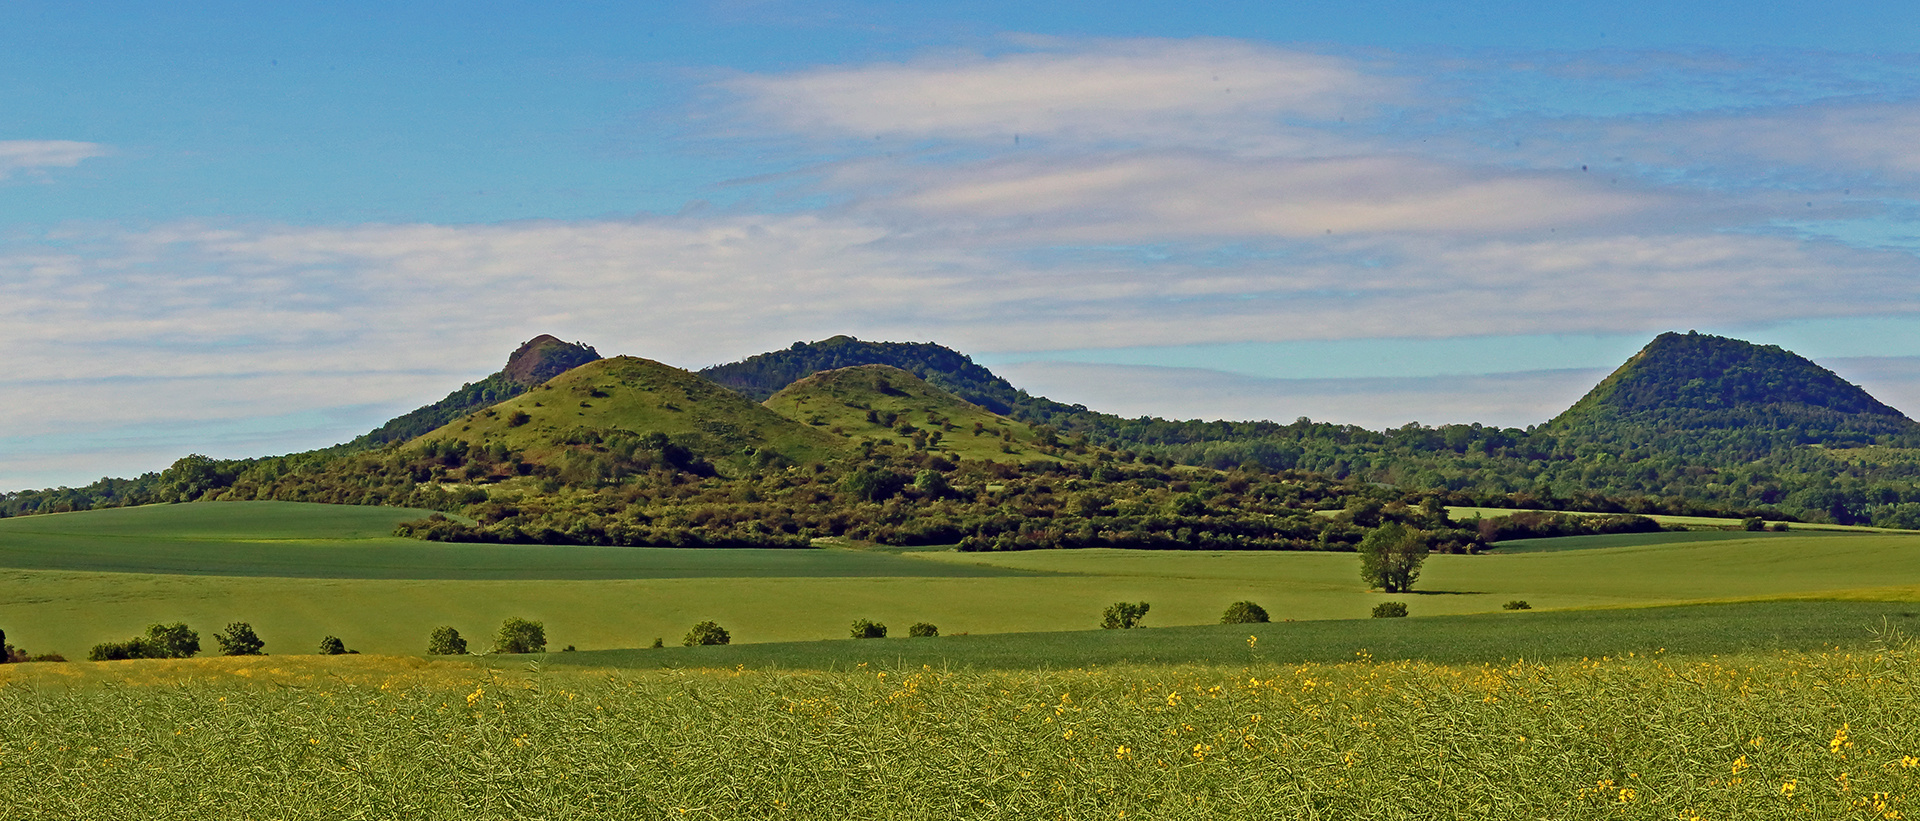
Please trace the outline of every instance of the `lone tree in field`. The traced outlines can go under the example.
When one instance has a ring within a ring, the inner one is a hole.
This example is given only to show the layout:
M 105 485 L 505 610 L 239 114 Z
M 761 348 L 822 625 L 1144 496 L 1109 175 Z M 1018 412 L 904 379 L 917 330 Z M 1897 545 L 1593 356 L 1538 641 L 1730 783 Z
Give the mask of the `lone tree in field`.
M 1361 576 L 1370 588 L 1376 588 L 1388 593 L 1406 592 L 1411 590 L 1428 552 L 1428 547 L 1425 535 L 1396 522 L 1389 521 L 1369 532 L 1358 546 L 1361 562 Z
M 239 656 L 262 655 L 265 644 L 258 636 L 249 623 L 241 622 L 229 623 L 225 630 L 214 637 L 221 648 L 222 656 Z
M 1116 602 L 1105 609 L 1102 626 L 1103 629 L 1132 629 L 1138 626 L 1150 608 L 1150 604 L 1145 602 L 1132 603 L 1124 602 Z
M 339 655 L 357 653 L 348 649 L 340 638 L 330 635 L 323 638 L 319 647 L 319 652 L 324 655 Z
M 910 626 L 909 631 L 909 637 L 917 638 L 924 637 L 937 637 L 939 633 L 937 626 L 933 624 L 924 622 L 919 622 Z
M 687 647 L 713 645 L 726 645 L 730 643 L 730 634 L 714 621 L 704 621 L 693 626 L 683 640 L 683 645 Z
M 452 626 L 442 626 L 434 630 L 430 636 L 427 652 L 430 655 L 465 655 L 468 651 L 468 643 Z
M 493 652 L 501 654 L 545 653 L 546 639 L 543 623 L 515 617 L 505 619 L 495 637 Z
M 859 619 L 852 623 L 851 632 L 851 637 L 856 639 L 883 638 L 887 637 L 887 627 L 883 624 L 864 619 Z
M 1237 624 L 1268 623 L 1270 619 L 1267 611 L 1260 606 L 1250 601 L 1240 601 L 1232 604 L 1227 608 L 1220 623 L 1227 624 Z

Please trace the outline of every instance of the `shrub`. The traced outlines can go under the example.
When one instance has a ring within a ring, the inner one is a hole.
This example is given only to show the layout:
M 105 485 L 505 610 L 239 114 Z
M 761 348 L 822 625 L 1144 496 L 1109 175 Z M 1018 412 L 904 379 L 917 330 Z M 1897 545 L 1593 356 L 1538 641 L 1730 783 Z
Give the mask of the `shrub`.
M 1227 608 L 1220 623 L 1229 624 L 1269 623 L 1269 613 L 1258 605 L 1250 601 L 1240 601 L 1232 604 Z
M 496 635 L 492 652 L 503 654 L 545 653 L 546 639 L 543 623 L 515 617 L 505 620 Z
M 176 623 L 169 625 L 155 624 L 148 627 L 147 642 L 153 655 L 146 656 L 152 658 L 188 658 L 197 654 L 201 648 L 198 634 L 182 623 Z
M 1512 600 L 1502 605 L 1503 609 L 1511 611 L 1528 610 L 1532 609 L 1529 603 L 1523 600 Z
M 664 640 L 660 637 L 656 637 L 651 644 L 651 648 L 656 649 L 662 649 L 664 646 Z
M 1788 523 L 1784 522 L 1774 522 L 1767 525 L 1767 530 L 1771 532 L 1786 532 L 1790 529 Z
M 1759 517 L 1747 517 L 1742 522 L 1743 530 L 1751 532 L 1758 532 L 1763 530 L 1765 526 L 1764 520 Z
M 434 630 L 430 636 L 427 652 L 430 655 L 465 655 L 468 651 L 468 643 L 452 626 L 442 626 Z
M 137 637 L 125 642 L 97 644 L 89 650 L 88 661 L 123 660 L 141 658 L 150 658 L 147 640 Z
M 349 653 L 343 641 L 337 637 L 333 636 L 326 636 L 320 643 L 319 650 L 320 654 L 327 655 L 340 655 Z
M 938 627 L 930 623 L 922 622 L 918 622 L 911 625 L 909 629 L 909 637 L 917 638 L 926 637 L 937 637 L 939 634 Z
M 1137 627 L 1150 608 L 1149 603 L 1143 602 L 1134 603 L 1116 602 L 1105 609 L 1102 625 L 1102 629 L 1131 629 Z
M 703 621 L 693 626 L 683 640 L 683 646 L 730 645 L 730 633 L 713 621 Z
M 860 619 L 852 622 L 851 637 L 856 639 L 879 638 L 885 638 L 887 634 L 886 625 L 865 619 Z
M 1380 603 L 1372 609 L 1372 618 L 1400 618 L 1408 616 L 1408 608 L 1404 602 L 1390 601 Z
M 507 423 L 509 427 L 518 427 L 526 424 L 531 420 L 531 416 L 524 411 L 517 410 L 508 416 Z
M 221 648 L 222 655 L 233 656 L 263 655 L 264 641 L 260 639 L 249 623 L 241 622 L 229 623 L 225 630 L 214 637 Z

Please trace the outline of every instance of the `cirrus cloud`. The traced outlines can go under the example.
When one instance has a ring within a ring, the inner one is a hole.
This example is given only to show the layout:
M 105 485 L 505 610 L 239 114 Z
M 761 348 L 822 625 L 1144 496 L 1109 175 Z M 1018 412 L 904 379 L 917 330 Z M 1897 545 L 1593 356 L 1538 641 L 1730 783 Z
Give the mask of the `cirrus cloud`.
M 65 140 L 0 140 L 0 181 L 17 172 L 75 166 L 85 160 L 107 155 L 110 151 L 106 146 L 96 143 Z

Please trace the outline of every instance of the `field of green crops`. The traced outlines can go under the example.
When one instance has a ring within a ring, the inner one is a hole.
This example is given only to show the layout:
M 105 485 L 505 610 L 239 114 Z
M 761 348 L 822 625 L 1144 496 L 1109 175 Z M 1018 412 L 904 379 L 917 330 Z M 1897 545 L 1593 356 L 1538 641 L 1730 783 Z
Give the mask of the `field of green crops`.
M 1384 595 L 1363 590 L 1352 554 L 1172 552 L 1098 550 L 979 554 L 841 549 L 762 551 L 443 545 L 385 536 L 392 523 L 419 511 L 271 503 L 214 503 L 0 519 L 0 628 L 23 649 L 82 657 L 94 643 L 125 639 L 155 622 L 183 621 L 209 635 L 233 620 L 252 623 L 274 653 L 311 653 L 324 635 L 335 635 L 362 652 L 419 653 L 431 629 L 446 623 L 477 640 L 511 615 L 544 621 L 551 644 L 588 650 L 643 647 L 659 637 L 673 645 L 695 621 L 717 620 L 742 644 L 840 639 L 855 618 L 875 619 L 901 633 L 914 621 L 932 622 L 947 635 L 1075 631 L 1097 627 L 1102 608 L 1115 601 L 1150 601 L 1149 627 L 1212 624 L 1229 602 L 1250 598 L 1278 620 L 1362 619 Z M 1403 597 L 1416 617 L 1492 613 L 1516 598 L 1543 610 L 1805 597 L 1901 601 L 1920 599 L 1920 537 L 1894 534 L 1786 534 L 1671 542 L 1676 533 L 1608 538 L 1607 548 L 1430 558 L 1416 593 Z
M 1920 792 L 1920 673 L 1911 644 L 1895 639 L 1861 652 L 1793 652 L 1454 665 L 1360 659 L 1345 663 L 1164 665 L 991 672 L 872 664 L 829 673 L 783 670 L 596 670 L 524 664 L 503 670 L 389 657 L 276 658 L 12 665 L 0 670 L 0 774 L 10 786 L 3 816 L 44 819 L 338 819 L 830 818 L 834 819 L 1121 818 L 1183 819 L 1904 818 Z
M 274 656 L 0 665 L 0 779 L 11 786 L 0 819 L 600 818 L 1713 819 L 1785 817 L 1898 819 L 1920 811 L 1920 651 L 1904 636 L 1920 625 L 1920 537 L 1895 534 L 1653 534 L 1545 540 L 1480 556 L 1431 556 L 1406 620 L 1363 618 L 1383 595 L 1362 590 L 1353 554 L 1077 551 L 988 554 L 850 549 L 739 551 L 432 545 L 385 535 L 416 511 L 255 503 L 189 505 L 0 520 L 0 623 L 13 644 L 80 657 L 92 643 L 131 636 L 153 621 L 186 621 L 209 636 L 229 621 L 251 621 Z M 426 659 L 417 655 L 431 627 L 452 623 L 484 649 L 488 632 L 508 615 L 544 620 L 551 646 L 578 645 L 577 653 Z M 1152 602 L 1145 630 L 1094 630 L 1102 607 L 1116 600 Z M 728 626 L 734 646 L 672 647 L 689 624 L 707 618 Z M 1260 601 L 1275 617 L 1268 625 L 1217 625 L 1220 610 L 1238 598 Z M 855 617 L 889 622 L 895 638 L 845 639 Z M 306 656 L 329 633 L 368 656 Z M 940 624 L 940 638 L 899 638 L 914 620 Z M 1516 598 L 1537 609 L 1503 611 Z

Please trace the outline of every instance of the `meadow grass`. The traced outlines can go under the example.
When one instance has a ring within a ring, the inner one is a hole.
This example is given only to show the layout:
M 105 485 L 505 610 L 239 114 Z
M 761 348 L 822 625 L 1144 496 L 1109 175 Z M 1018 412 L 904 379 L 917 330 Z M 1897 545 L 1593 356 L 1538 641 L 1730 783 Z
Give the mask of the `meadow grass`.
M 1489 552 L 1509 554 L 1689 543 L 1698 542 L 1779 538 L 1802 538 L 1808 536 L 1842 536 L 1847 534 L 1834 531 L 1819 531 L 1795 533 L 1778 533 L 1712 530 L 1678 531 L 1533 538 L 1498 542 L 1487 547 Z
M 1920 782 L 1920 724 L 1911 719 L 1920 688 L 1912 645 L 1896 637 L 1867 651 L 1773 652 L 1715 658 L 1673 655 L 1480 665 L 1413 662 L 1271 663 L 984 671 L 874 665 L 831 673 L 782 670 L 487 669 L 415 659 L 240 659 L 0 667 L 0 771 L 11 788 L 0 817 L 45 819 L 570 818 L 822 819 L 1123 818 L 1185 819 L 1898 818 L 1911 813 Z
M 878 551 L 725 549 L 707 550 L 436 543 L 392 536 L 395 524 L 428 516 L 432 511 L 398 508 L 251 501 L 149 506 L 0 519 L 0 568 L 124 573 L 346 579 L 553 580 L 780 577 L 949 576 L 958 577 L 1028 575 L 1020 570 L 957 566 L 931 566 Z
M 1149 601 L 1149 627 L 1211 624 L 1235 600 L 1256 600 L 1277 619 L 1360 619 L 1387 596 L 1363 590 L 1352 553 L 1072 550 L 1011 553 L 900 552 L 842 549 L 766 551 L 439 545 L 379 536 L 381 523 L 414 511 L 271 503 L 208 503 L 0 520 L 0 566 L 29 553 L 60 567 L 152 568 L 154 562 L 200 560 L 185 547 L 231 565 L 228 576 L 48 569 L 0 570 L 0 628 L 27 650 L 83 656 L 91 645 L 133 636 L 151 623 L 184 621 L 207 632 L 233 621 L 249 621 L 275 652 L 310 652 L 329 634 L 364 652 L 415 653 L 435 626 L 453 625 L 470 637 L 484 637 L 510 615 L 544 621 L 553 645 L 597 649 L 642 647 L 657 637 L 673 642 L 698 620 L 719 620 L 741 644 L 840 638 L 854 619 L 874 619 L 901 631 L 917 620 L 972 634 L 1085 630 L 1097 626 L 1100 611 L 1114 601 Z M 1430 557 L 1415 594 L 1404 596 L 1415 617 L 1497 612 L 1505 601 L 1524 598 L 1539 610 L 1792 597 L 1920 600 L 1920 540 L 1910 535 L 1789 533 L 1548 553 Z M 313 544 L 292 537 L 311 533 L 330 538 Z
M 1586 511 L 1524 511 L 1519 509 L 1460 506 L 1447 506 L 1447 510 L 1450 518 L 1457 522 L 1469 521 L 1478 518 L 1495 518 L 1509 516 L 1521 512 L 1564 513 L 1579 516 L 1604 516 L 1617 514 Z M 1736 518 L 1649 514 L 1648 518 L 1665 525 L 1693 528 L 1738 529 L 1743 526 L 1743 519 Z M 1868 533 L 1911 533 L 1916 531 L 1856 525 L 1793 522 L 1788 524 L 1792 530 Z

